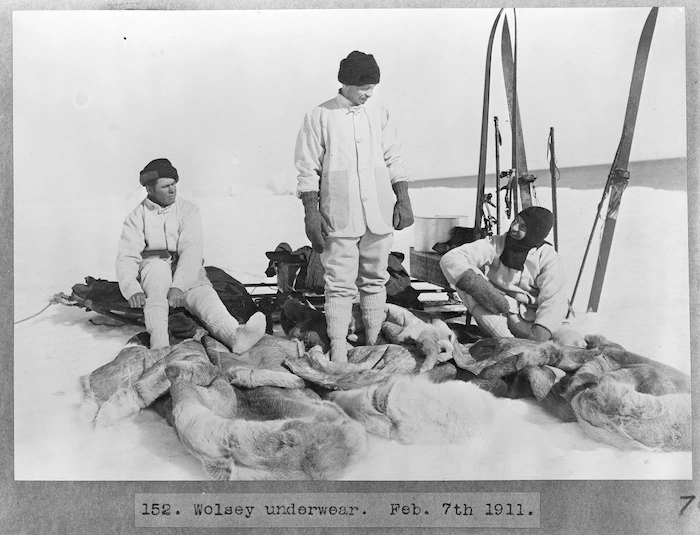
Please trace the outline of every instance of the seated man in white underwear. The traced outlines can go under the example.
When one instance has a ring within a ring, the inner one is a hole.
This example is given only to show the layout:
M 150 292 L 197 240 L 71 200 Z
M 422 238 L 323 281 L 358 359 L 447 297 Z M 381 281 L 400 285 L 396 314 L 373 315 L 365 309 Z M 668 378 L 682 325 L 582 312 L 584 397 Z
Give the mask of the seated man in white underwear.
M 446 278 L 456 289 L 468 310 L 481 329 L 490 336 L 524 338 L 540 342 L 550 340 L 566 345 L 585 347 L 585 342 L 580 334 L 563 324 L 567 310 L 567 299 L 565 293 L 565 276 L 560 257 L 552 245 L 545 241 L 553 225 L 553 214 L 545 208 L 532 206 L 521 211 L 512 223 L 508 232 L 501 235 L 487 237 L 458 247 L 447 252 L 440 260 L 440 266 Z
M 265 315 L 257 311 L 244 326 L 230 315 L 206 275 L 203 260 L 202 225 L 199 207 L 177 196 L 178 173 L 169 160 L 162 158 L 151 161 L 140 173 L 140 183 L 146 188 L 147 196 L 126 218 L 119 243 L 116 264 L 116 273 L 121 293 L 132 308 L 143 308 L 145 325 L 150 337 L 150 349 L 158 349 L 169 345 L 168 323 L 169 307 L 183 307 L 200 320 L 213 337 L 225 344 L 235 353 L 240 353 L 252 347 L 264 335 L 266 323 Z

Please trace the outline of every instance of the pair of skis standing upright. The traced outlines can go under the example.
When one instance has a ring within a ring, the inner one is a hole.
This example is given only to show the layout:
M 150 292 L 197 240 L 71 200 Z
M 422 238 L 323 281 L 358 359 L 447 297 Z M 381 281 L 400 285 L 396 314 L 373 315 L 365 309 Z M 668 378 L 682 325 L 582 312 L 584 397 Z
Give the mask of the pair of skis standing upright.
M 500 9 L 492 26 L 487 48 L 484 85 L 476 207 L 473 234 L 474 241 L 492 233 L 493 224 L 500 234 L 500 190 L 506 188 L 506 212 L 509 218 L 522 209 L 532 206 L 535 195 L 534 177 L 528 170 L 517 93 L 517 20 L 514 16 L 515 47 L 513 52 L 507 17 L 504 17 L 501 42 L 501 58 L 512 133 L 512 168 L 504 173 L 500 169 L 500 150 L 501 139 L 498 123 L 498 118 L 494 116 L 496 160 L 496 218 L 490 215 L 491 195 L 485 192 L 489 113 L 491 58 L 497 26 L 504 10 Z M 658 7 L 653 7 L 648 15 L 640 37 L 633 72 L 621 139 L 606 182 L 569 305 L 569 315 L 573 313 L 573 304 L 597 225 L 603 209 L 605 199 L 610 195 L 592 287 L 587 310 L 597 312 L 622 196 L 629 182 L 629 158 L 646 66 L 658 12 Z M 554 142 L 554 129 L 550 128 L 548 144 L 552 182 L 552 205 L 554 216 L 554 245 L 558 251 L 558 233 L 556 191 L 557 170 Z M 508 178 L 508 184 L 501 188 L 501 178 Z

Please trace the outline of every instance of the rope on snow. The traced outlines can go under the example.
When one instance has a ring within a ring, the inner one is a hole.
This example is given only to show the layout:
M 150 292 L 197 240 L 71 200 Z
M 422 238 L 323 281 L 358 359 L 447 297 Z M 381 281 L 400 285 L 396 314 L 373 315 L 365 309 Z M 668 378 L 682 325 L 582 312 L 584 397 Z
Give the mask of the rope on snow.
M 59 292 L 52 297 L 47 305 L 43 309 L 36 313 L 30 316 L 18 321 L 14 322 L 14 325 L 27 321 L 37 316 L 47 310 L 51 305 L 60 303 L 68 306 L 72 306 L 76 305 L 76 302 L 72 300 L 69 296 L 62 292 Z

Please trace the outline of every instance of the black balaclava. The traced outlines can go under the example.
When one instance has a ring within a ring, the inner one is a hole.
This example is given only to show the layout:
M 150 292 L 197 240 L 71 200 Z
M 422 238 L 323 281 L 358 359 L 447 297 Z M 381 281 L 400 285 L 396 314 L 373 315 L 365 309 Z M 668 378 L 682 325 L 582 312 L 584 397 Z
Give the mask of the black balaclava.
M 545 243 L 545 239 L 551 230 L 553 225 L 554 218 L 552 212 L 545 208 L 536 206 L 532 206 L 523 210 L 518 214 L 527 226 L 527 230 L 526 234 L 522 240 L 516 240 L 511 237 L 510 232 L 506 233 L 505 246 L 500 258 L 501 262 L 507 267 L 522 271 L 526 259 L 529 251 L 534 248 L 538 248 Z

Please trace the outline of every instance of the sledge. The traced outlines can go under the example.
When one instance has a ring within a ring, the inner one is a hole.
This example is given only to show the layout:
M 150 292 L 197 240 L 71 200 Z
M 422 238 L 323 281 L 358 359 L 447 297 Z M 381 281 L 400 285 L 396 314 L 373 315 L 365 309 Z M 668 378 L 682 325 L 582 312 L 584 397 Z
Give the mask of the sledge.
M 220 268 L 206 265 L 205 271 L 215 290 L 231 315 L 240 323 L 244 323 L 257 311 L 263 312 L 267 319 L 266 333 L 274 333 L 274 325 L 280 323 L 283 304 L 292 296 L 320 311 L 324 308 L 324 290 L 323 269 L 319 256 L 308 245 L 294 251 L 284 241 L 273 251 L 265 252 L 269 262 L 265 275 L 276 278 L 275 282 L 242 283 Z M 124 324 L 145 327 L 143 310 L 131 308 L 121 293 L 117 282 L 88 276 L 84 283 L 74 284 L 70 295 L 62 293 L 55 295 L 50 304 L 59 303 L 69 306 L 78 306 Z M 418 297 L 421 293 L 410 285 L 412 281 L 402 264 L 405 256 L 398 252 L 390 252 L 388 269 L 390 278 L 387 284 L 387 301 L 413 310 L 423 310 L 423 305 Z M 170 308 L 169 328 L 174 339 L 187 339 L 201 323 L 183 308 Z
M 269 277 L 276 277 L 276 292 L 272 308 L 277 312 L 289 297 L 294 297 L 307 303 L 319 310 L 323 310 L 325 298 L 324 293 L 325 284 L 324 277 L 324 269 L 320 259 L 320 255 L 307 245 L 293 251 L 288 243 L 282 242 L 272 251 L 265 252 L 269 262 L 265 275 Z M 421 292 L 415 289 L 412 285 L 413 281 L 403 266 L 404 254 L 396 251 L 390 251 L 388 258 L 388 267 L 389 279 L 386 285 L 387 297 L 387 302 L 415 310 L 423 310 L 423 305 L 418 298 Z
M 86 276 L 85 282 L 73 285 L 70 296 L 65 295 L 62 304 L 83 308 L 87 311 L 94 311 L 101 315 L 120 322 L 141 327 L 145 327 L 143 309 L 130 307 L 127 300 L 122 296 L 117 282 Z M 219 297 L 231 315 L 243 324 L 256 312 L 260 310 L 260 300 L 257 304 L 247 290 L 246 286 L 220 268 L 213 266 L 206 266 L 205 271 Z M 183 308 L 170 308 L 169 329 L 175 338 L 182 339 L 190 337 L 197 327 L 201 326 L 200 322 Z

